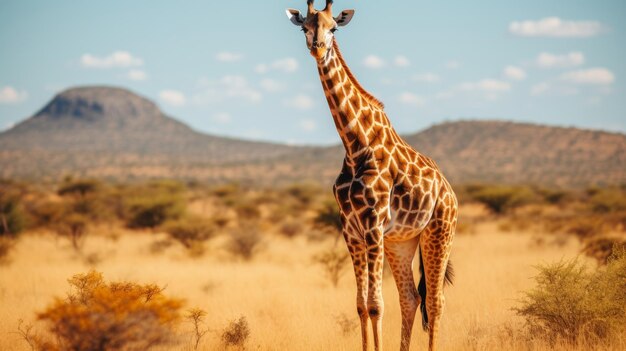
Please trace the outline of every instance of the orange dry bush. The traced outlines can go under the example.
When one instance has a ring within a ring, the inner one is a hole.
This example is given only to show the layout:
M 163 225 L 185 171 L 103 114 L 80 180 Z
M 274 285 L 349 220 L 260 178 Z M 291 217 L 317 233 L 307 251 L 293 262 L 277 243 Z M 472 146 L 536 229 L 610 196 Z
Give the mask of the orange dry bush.
M 163 289 L 155 285 L 142 285 L 130 282 L 105 282 L 101 273 L 92 271 L 86 274 L 79 274 L 68 280 L 73 289 L 65 299 L 58 298 L 44 311 L 38 314 L 38 319 L 49 323 L 49 330 L 55 337 L 56 343 L 42 342 L 42 349 L 70 350 L 77 351 L 145 350 L 172 342 L 174 334 L 174 328 L 180 317 L 181 300 L 170 298 L 163 295 Z

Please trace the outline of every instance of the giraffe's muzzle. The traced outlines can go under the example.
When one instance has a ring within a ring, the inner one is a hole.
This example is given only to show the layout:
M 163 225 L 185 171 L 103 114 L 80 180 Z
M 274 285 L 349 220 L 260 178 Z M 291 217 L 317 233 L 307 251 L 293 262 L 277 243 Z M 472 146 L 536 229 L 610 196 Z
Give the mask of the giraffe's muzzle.
M 326 54 L 327 50 L 325 43 L 317 43 L 312 45 L 311 51 L 311 55 L 314 57 L 318 60 L 322 59 Z

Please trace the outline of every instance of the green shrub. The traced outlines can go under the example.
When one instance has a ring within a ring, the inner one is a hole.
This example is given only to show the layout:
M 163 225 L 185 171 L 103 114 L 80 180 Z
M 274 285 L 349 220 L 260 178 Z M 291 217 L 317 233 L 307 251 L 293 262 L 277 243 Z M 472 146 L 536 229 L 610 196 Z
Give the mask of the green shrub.
M 626 328 L 626 250 L 620 249 L 614 251 L 605 268 L 590 273 L 586 267 L 575 260 L 547 265 L 538 267 L 539 273 L 535 278 L 537 286 L 525 294 L 520 307 L 516 309 L 517 313 L 525 318 L 531 333 L 545 338 L 551 342 L 562 341 L 573 344 L 590 343 L 608 343 Z
M 314 223 L 321 228 L 330 230 L 334 232 L 342 232 L 342 226 L 340 214 L 338 206 L 335 200 L 329 200 L 324 201 L 318 213 L 314 219 Z
M 590 204 L 593 211 L 597 213 L 608 213 L 626 210 L 626 193 L 618 189 L 607 188 L 596 191 L 590 199 Z
M 562 190 L 545 189 L 541 189 L 539 192 L 545 202 L 556 205 L 561 204 L 565 201 L 572 198 L 572 193 Z
M 500 186 L 492 186 L 488 187 L 484 187 L 471 194 L 473 199 L 483 204 L 495 214 L 502 214 L 521 206 L 532 203 L 535 199 L 535 195 L 533 191 L 524 187 Z
M 215 227 L 212 222 L 202 218 L 189 217 L 185 217 L 177 220 L 166 222 L 163 228 L 171 237 L 179 242 L 189 250 L 199 243 L 209 239 L 215 234 Z
M 57 192 L 59 195 L 63 196 L 67 195 L 84 196 L 89 193 L 93 193 L 99 190 L 101 186 L 100 182 L 96 180 L 84 179 L 86 180 L 67 181 L 61 185 Z
M 150 197 L 146 195 L 142 197 L 134 198 L 128 201 L 127 206 L 128 215 L 127 226 L 131 228 L 151 228 L 156 227 L 164 223 L 165 221 L 177 219 L 183 214 L 185 209 L 183 200 L 181 196 L 176 194 L 167 194 L 161 193 Z
M 62 216 L 65 211 L 65 202 L 55 202 L 47 200 L 44 200 L 32 205 L 29 211 L 33 221 L 33 225 L 37 227 L 48 227 L 54 225 L 58 219 Z
M 8 190 L 3 190 L 0 194 L 0 236 L 15 236 L 25 229 L 26 225 L 26 217 L 21 200 L 20 194 L 16 192 Z
M 314 199 L 320 195 L 321 191 L 320 186 L 313 184 L 293 184 L 286 188 L 285 191 L 288 196 L 295 200 L 295 206 L 299 208 L 305 208 L 311 205 Z
M 252 200 L 248 199 L 239 199 L 232 205 L 238 216 L 241 220 L 248 221 L 253 220 L 257 220 L 261 215 L 258 204 Z

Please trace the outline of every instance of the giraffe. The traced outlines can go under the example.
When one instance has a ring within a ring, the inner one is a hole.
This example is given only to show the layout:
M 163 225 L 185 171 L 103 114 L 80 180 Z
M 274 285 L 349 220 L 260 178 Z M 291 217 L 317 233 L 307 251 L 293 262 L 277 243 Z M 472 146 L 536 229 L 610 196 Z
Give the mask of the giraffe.
M 429 350 L 435 350 L 444 304 L 443 287 L 445 283 L 451 283 L 452 273 L 449 257 L 457 221 L 458 203 L 452 188 L 432 159 L 416 151 L 397 134 L 384 111 L 384 105 L 361 86 L 348 67 L 340 51 L 334 35 L 337 28 L 347 25 L 354 15 L 354 10 L 344 10 L 335 18 L 332 14 L 332 0 L 327 0 L 324 10 L 316 10 L 312 0 L 307 0 L 308 10 L 305 18 L 297 9 L 287 9 L 287 15 L 292 23 L 300 27 L 305 34 L 307 47 L 315 59 L 324 92 L 337 130 L 344 146 L 345 154 L 341 171 L 334 184 L 333 191 L 338 204 L 343 228 L 342 233 L 353 262 L 357 288 L 356 305 L 361 324 L 362 348 L 368 350 L 369 328 L 367 323 L 371 322 L 375 350 L 382 350 L 382 322 L 384 307 L 382 292 L 383 270 L 383 259 L 386 258 L 392 271 L 399 295 L 402 319 L 400 350 L 409 350 L 416 310 L 420 308 L 422 315 L 422 325 L 429 335 Z M 421 278 L 416 289 L 413 273 L 413 261 L 418 250 Z

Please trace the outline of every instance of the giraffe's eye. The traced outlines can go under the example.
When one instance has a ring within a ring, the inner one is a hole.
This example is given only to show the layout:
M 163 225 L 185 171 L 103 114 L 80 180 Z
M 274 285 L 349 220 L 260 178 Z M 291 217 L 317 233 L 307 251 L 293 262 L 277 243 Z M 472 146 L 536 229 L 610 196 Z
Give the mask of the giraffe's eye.
M 302 27 L 301 30 L 303 32 L 306 34 L 308 31 L 305 27 Z
M 331 33 L 335 33 L 338 29 L 335 27 L 330 30 Z

